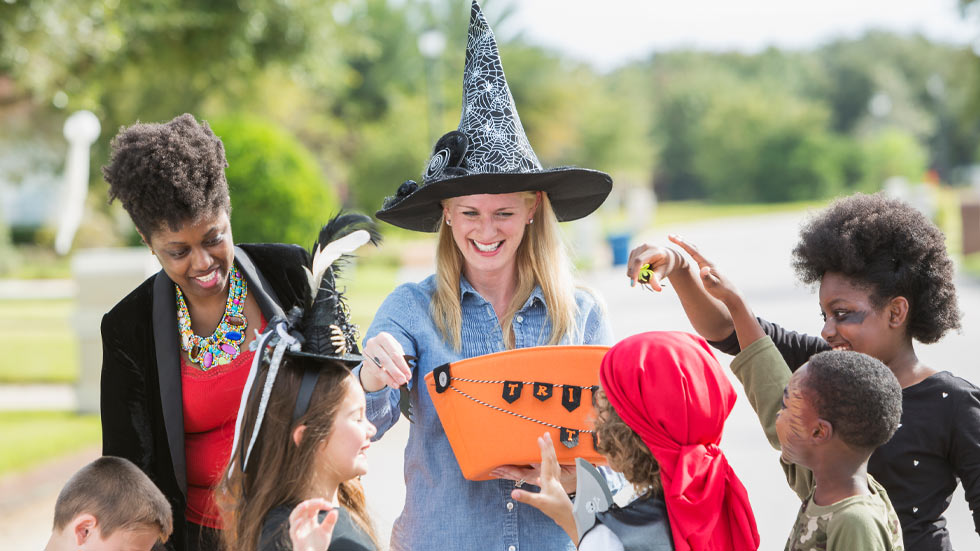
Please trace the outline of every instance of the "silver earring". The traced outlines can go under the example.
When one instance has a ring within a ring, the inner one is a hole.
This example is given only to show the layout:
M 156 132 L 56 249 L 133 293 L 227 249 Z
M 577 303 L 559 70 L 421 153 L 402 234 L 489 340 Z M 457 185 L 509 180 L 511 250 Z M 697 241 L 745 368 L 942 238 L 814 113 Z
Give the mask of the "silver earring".
M 533 218 L 531 218 L 528 223 L 529 224 L 533 224 Z
M 445 220 L 447 226 L 451 226 L 451 221 L 448 219 Z

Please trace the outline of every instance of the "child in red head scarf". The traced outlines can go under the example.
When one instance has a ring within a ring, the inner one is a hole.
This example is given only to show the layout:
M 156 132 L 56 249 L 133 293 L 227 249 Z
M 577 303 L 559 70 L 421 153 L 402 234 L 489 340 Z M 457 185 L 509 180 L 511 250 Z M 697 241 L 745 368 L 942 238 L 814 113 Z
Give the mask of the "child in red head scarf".
M 736 400 L 735 390 L 703 339 L 690 334 L 675 332 L 650 332 L 627 338 L 613 347 L 604 357 L 600 372 L 601 391 L 597 394 L 599 446 L 614 468 L 625 470 L 630 466 L 616 464 L 625 451 L 610 449 L 610 443 L 603 441 L 604 425 L 620 420 L 629 427 L 659 466 L 661 496 L 655 487 L 622 509 L 627 510 L 647 507 L 650 499 L 662 499 L 665 503 L 674 549 L 705 551 L 753 550 L 759 547 L 758 531 L 746 491 L 718 446 L 725 422 Z M 558 468 L 550 438 L 538 439 L 542 449 L 541 492 L 537 494 L 515 489 L 513 499 L 534 505 L 550 516 L 577 541 L 577 532 L 572 515 L 572 504 L 557 481 Z M 621 543 L 635 538 L 620 525 L 610 526 Z M 649 523 L 638 523 L 634 520 L 628 531 L 655 530 Z M 614 415 L 603 415 L 603 401 L 607 401 Z M 581 546 L 588 542 L 591 533 L 586 533 Z

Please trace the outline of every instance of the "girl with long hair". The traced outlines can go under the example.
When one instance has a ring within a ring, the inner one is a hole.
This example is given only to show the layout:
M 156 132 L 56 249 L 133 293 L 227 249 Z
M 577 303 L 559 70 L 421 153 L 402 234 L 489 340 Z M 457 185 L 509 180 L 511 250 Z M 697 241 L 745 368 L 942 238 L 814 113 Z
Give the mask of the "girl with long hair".
M 378 239 L 370 219 L 362 215 L 340 215 L 322 228 L 310 265 L 305 267 L 313 299 L 305 308 L 295 307 L 284 316 L 272 319 L 266 332 L 257 337 L 255 358 L 243 391 L 231 458 L 215 494 L 225 528 L 223 538 L 226 549 L 238 551 L 376 551 L 376 539 L 365 505 L 364 492 L 358 478 L 368 471 L 366 452 L 377 429 L 366 418 L 364 392 L 349 370 L 363 359 L 357 352 L 356 336 L 342 295 L 336 290 L 334 261 L 363 243 Z
M 294 549 L 289 529 L 289 517 L 293 510 L 309 500 L 318 500 L 317 514 L 326 506 L 337 511 L 329 549 L 376 550 L 376 537 L 366 508 L 364 492 L 358 477 L 366 473 L 368 468 L 365 453 L 376 430 L 364 416 L 364 392 L 345 367 L 307 358 L 287 358 L 279 370 L 274 391 L 268 401 L 261 432 L 244 472 L 231 463 L 217 493 L 225 526 L 224 535 L 225 548 L 243 551 L 276 551 Z M 292 416 L 304 373 L 312 370 L 320 371 L 307 412 L 294 422 Z M 255 419 L 261 396 L 254 393 L 245 410 L 245 419 Z M 268 371 L 256 378 L 256 386 L 262 388 L 268 375 Z M 252 427 L 246 426 L 242 434 L 250 434 Z M 245 442 L 239 442 L 238 457 Z

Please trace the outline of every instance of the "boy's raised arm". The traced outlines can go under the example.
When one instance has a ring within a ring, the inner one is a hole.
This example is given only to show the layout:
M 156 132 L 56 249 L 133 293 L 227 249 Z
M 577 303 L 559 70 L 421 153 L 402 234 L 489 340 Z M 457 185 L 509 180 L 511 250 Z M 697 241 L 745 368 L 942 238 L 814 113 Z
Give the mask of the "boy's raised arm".
M 660 281 L 665 278 L 669 280 L 684 309 L 687 316 L 696 332 L 709 341 L 721 341 L 730 336 L 734 327 L 727 309 L 723 304 L 705 291 L 699 279 L 683 254 L 669 247 L 662 247 L 655 245 L 643 244 L 631 251 L 627 266 L 627 274 L 634 285 L 639 281 L 643 267 L 649 264 L 649 279 L 646 283 L 651 290 L 658 292 L 662 290 Z M 686 242 L 678 236 L 672 235 L 668 238 L 674 243 L 684 247 Z
M 776 420 L 781 407 L 784 391 L 792 375 L 790 370 L 779 351 L 767 335 L 736 287 L 715 265 L 702 256 L 694 245 L 683 241 L 675 241 L 688 252 L 701 268 L 699 276 L 705 291 L 722 303 L 728 310 L 735 327 L 741 351 L 732 362 L 731 369 L 741 383 L 771 446 L 777 450 L 781 449 L 776 430 Z M 789 485 L 802 500 L 810 494 L 813 473 L 804 467 L 780 460 Z
M 709 297 L 720 303 L 727 312 L 725 317 L 734 325 L 740 347 L 743 351 L 754 342 L 766 335 L 752 312 L 734 284 L 718 270 L 716 266 L 702 255 L 694 244 L 688 242 L 677 236 L 671 236 L 671 240 L 683 248 L 699 266 L 699 272 L 700 286 Z M 731 331 L 731 325 L 727 325 L 727 331 Z

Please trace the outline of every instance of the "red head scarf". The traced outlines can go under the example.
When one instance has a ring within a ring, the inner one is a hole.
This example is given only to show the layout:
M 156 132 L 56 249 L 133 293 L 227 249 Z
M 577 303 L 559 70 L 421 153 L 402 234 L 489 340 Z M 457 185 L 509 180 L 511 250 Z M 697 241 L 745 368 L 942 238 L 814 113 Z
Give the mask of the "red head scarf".
M 736 400 L 734 388 L 702 338 L 682 332 L 650 332 L 627 338 L 612 347 L 604 357 L 600 371 L 601 385 L 611 405 L 626 424 L 640 436 L 660 465 L 663 490 L 676 551 L 738 551 L 759 549 L 759 536 L 747 493 L 718 446 L 725 422 Z

